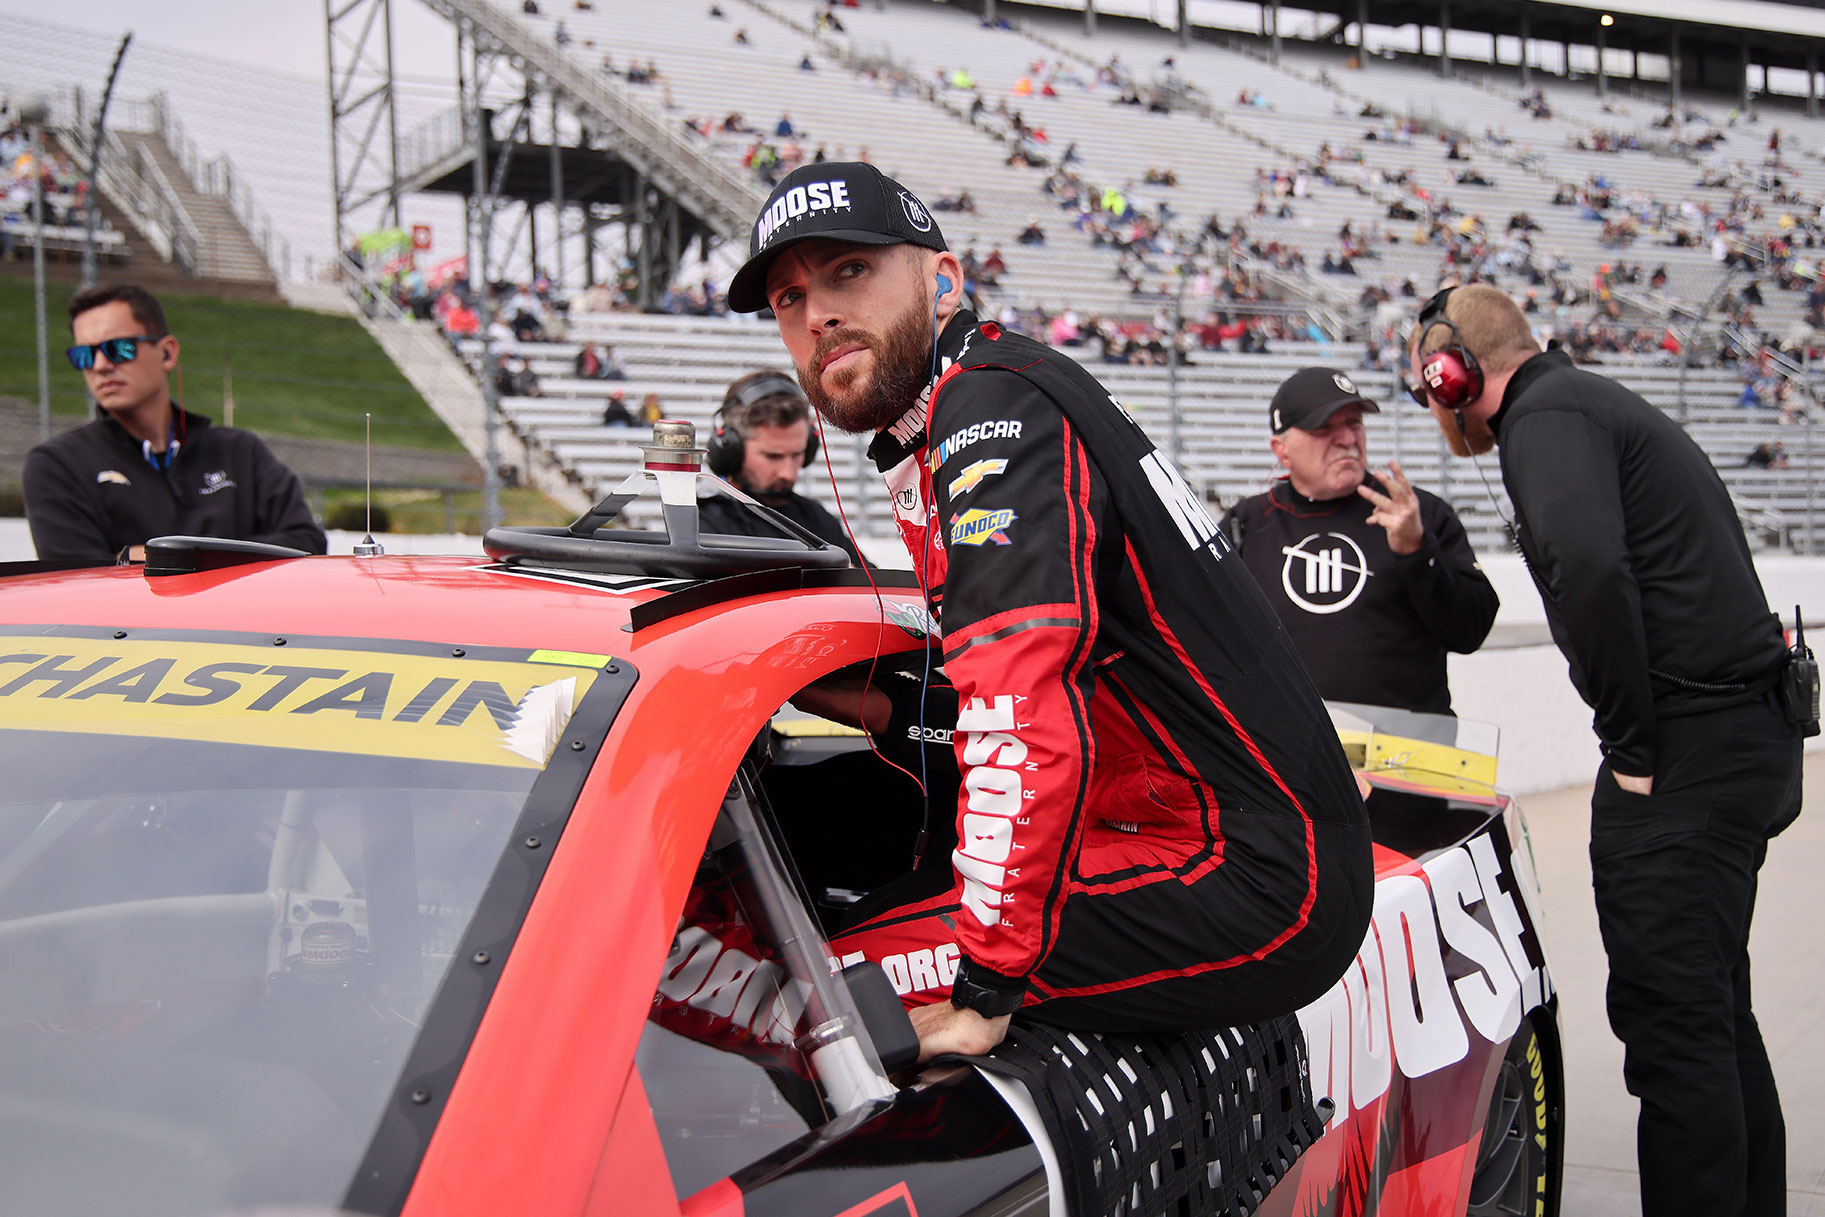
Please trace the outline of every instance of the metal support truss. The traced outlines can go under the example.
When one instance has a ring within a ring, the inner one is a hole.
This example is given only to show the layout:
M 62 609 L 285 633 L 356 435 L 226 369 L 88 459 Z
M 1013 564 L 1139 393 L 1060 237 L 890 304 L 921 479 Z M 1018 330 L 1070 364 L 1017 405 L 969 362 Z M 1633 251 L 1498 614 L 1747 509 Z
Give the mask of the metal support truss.
M 356 214 L 385 199 L 380 221 L 396 228 L 400 222 L 398 178 L 398 123 L 395 100 L 392 42 L 391 0 L 324 0 L 329 74 L 330 127 L 336 227 L 339 248 L 347 248 L 360 228 L 378 226 L 358 220 Z

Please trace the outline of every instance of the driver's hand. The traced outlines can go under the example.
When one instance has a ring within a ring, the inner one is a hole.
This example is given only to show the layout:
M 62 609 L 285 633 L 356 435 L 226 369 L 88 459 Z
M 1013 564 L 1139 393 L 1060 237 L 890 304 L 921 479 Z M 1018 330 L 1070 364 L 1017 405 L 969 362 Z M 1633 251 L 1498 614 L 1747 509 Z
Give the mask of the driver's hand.
M 950 1053 L 967 1056 L 982 1056 L 1004 1040 L 1012 1015 L 988 1019 L 971 1009 L 954 1007 L 949 1000 L 944 1000 L 910 1010 L 910 1017 L 920 1041 L 920 1064 L 924 1063 L 939 1055 Z

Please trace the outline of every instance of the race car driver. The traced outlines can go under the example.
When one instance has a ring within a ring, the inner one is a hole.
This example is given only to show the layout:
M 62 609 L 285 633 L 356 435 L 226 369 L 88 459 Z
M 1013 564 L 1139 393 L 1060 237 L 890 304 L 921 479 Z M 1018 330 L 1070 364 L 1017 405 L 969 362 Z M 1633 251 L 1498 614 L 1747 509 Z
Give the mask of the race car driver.
M 1500 603 L 1449 503 L 1410 483 L 1396 462 L 1380 478 L 1368 471 L 1363 413 L 1380 412 L 1347 375 L 1324 366 L 1297 370 L 1279 386 L 1268 408 L 1272 451 L 1286 473 L 1267 492 L 1241 500 L 1223 517 L 1222 527 L 1284 623 L 1322 696 L 1332 700 L 1390 706 L 1437 714 L 1451 714 L 1446 654 L 1475 652 L 1489 633 Z
M 866 163 L 821 163 L 796 169 L 776 186 L 751 233 L 750 257 L 729 285 L 732 309 L 772 309 L 808 397 L 823 419 L 849 433 L 875 432 L 870 452 L 888 483 L 896 519 L 941 627 L 945 674 L 957 691 L 958 845 L 942 890 L 918 890 L 917 871 L 897 904 L 837 937 L 832 950 L 850 960 L 928 949 L 940 965 L 907 996 L 924 1054 L 985 1052 L 1002 1038 L 1015 1010 L 1071 1028 L 1132 1031 L 1233 1025 L 1289 1012 L 1318 997 L 1341 975 L 1361 943 L 1372 907 L 1372 864 L 1365 808 L 1321 702 L 1269 606 L 1183 479 L 1109 393 L 1075 362 L 961 308 L 962 272 L 932 216 L 910 192 Z

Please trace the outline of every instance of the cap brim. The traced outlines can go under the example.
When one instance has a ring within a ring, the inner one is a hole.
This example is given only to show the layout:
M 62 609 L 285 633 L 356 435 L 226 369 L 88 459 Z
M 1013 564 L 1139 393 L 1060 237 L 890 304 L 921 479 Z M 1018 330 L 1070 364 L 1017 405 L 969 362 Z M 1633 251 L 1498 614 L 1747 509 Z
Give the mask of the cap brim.
M 783 239 L 751 258 L 739 269 L 731 280 L 726 299 L 730 311 L 742 313 L 759 312 L 769 307 L 766 296 L 766 277 L 772 261 L 787 249 L 804 241 L 819 239 L 878 246 L 908 243 L 903 238 L 864 230 L 835 229 L 808 232 Z
M 1293 429 L 1315 430 L 1325 425 L 1338 410 L 1346 406 L 1353 405 L 1360 406 L 1365 413 L 1379 413 L 1379 405 L 1365 398 L 1359 397 L 1353 397 L 1340 400 L 1323 407 L 1306 419 L 1292 424 Z

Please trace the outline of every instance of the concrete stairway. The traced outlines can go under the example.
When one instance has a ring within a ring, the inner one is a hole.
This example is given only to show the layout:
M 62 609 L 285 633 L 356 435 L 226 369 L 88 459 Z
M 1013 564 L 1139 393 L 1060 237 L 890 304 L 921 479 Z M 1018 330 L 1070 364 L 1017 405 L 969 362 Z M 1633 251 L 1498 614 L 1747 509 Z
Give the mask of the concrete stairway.
M 485 397 L 467 366 L 455 356 L 434 325 L 392 319 L 363 317 L 362 324 L 477 461 L 486 463 Z M 497 455 L 502 464 L 517 466 L 524 481 L 564 508 L 582 514 L 594 501 L 545 450 L 530 448 L 503 419 L 496 431 Z
M 141 151 L 156 163 L 172 187 L 199 236 L 196 272 L 199 277 L 272 284 L 275 276 L 225 197 L 203 192 L 190 178 L 180 161 L 157 133 L 118 131 L 118 137 L 129 151 Z

